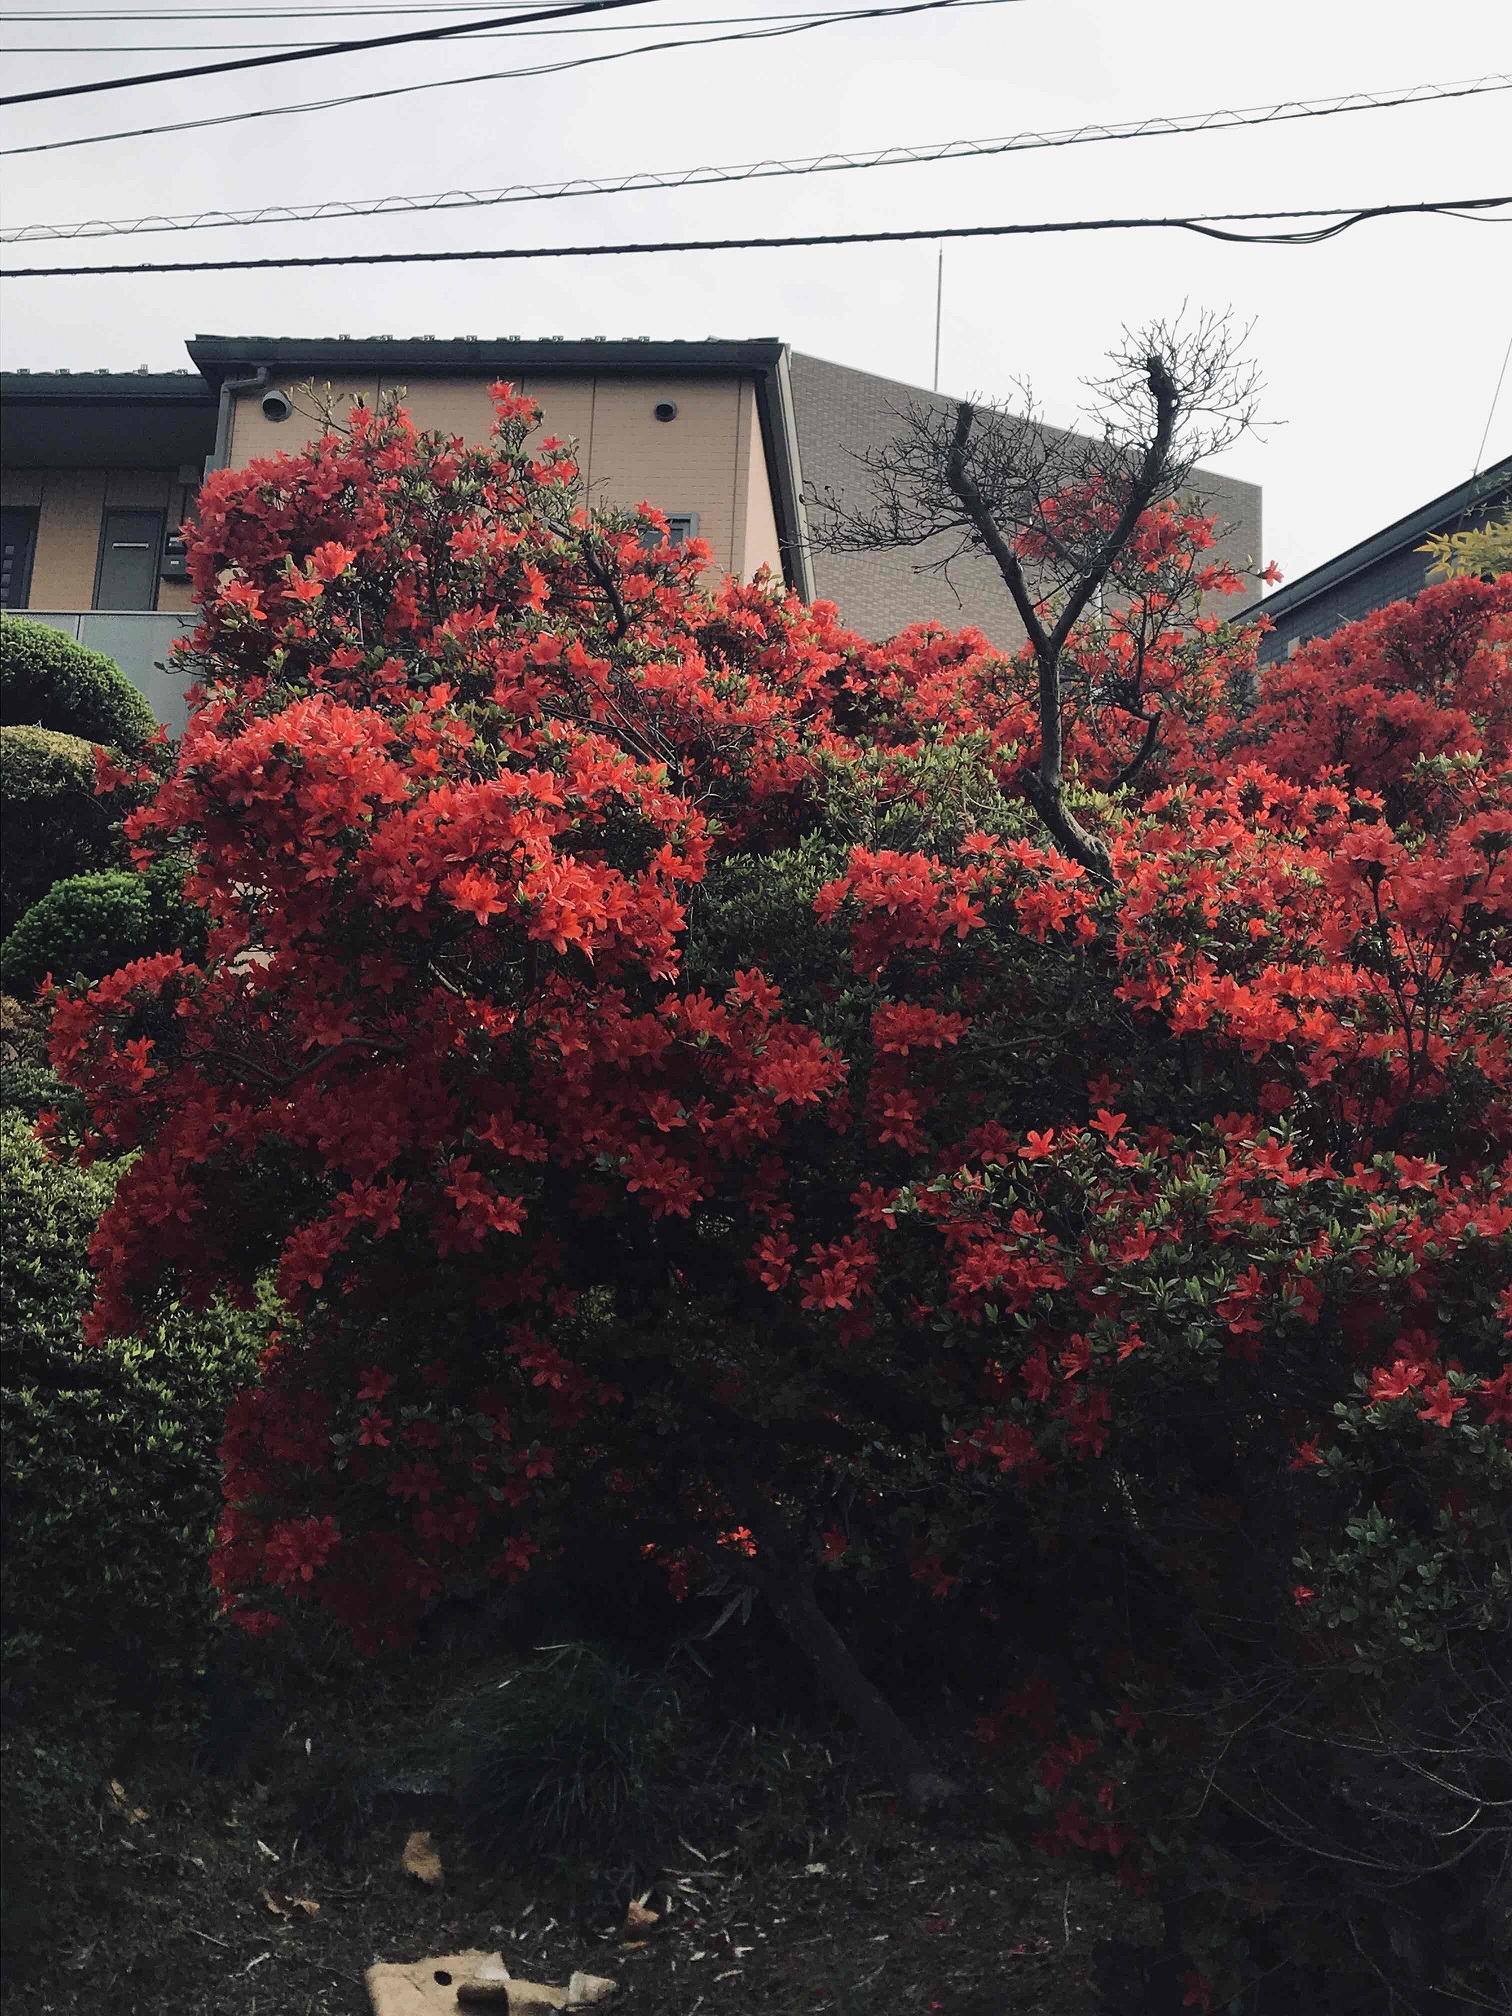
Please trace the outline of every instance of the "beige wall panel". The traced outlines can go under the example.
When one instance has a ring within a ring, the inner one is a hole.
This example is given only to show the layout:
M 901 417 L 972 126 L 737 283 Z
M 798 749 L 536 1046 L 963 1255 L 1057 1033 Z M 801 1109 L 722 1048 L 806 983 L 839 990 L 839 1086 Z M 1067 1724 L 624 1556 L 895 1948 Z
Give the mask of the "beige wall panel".
M 665 512 L 698 511 L 700 537 L 710 542 L 715 568 L 729 571 L 739 565 L 735 549 L 736 490 L 735 477 L 743 385 L 739 379 L 603 379 L 597 383 L 588 474 L 594 502 L 633 506 L 647 500 Z M 653 409 L 660 400 L 675 402 L 679 413 L 669 424 L 656 421 Z
M 979 627 L 999 649 L 1018 650 L 1025 633 L 989 555 L 975 550 L 950 563 L 949 573 L 919 571 L 949 558 L 952 542 L 941 536 L 916 549 L 854 553 L 827 551 L 822 540 L 828 514 L 810 508 L 817 594 L 838 604 L 843 620 L 870 638 L 884 639 L 915 623 L 929 619 L 952 631 Z M 797 430 L 805 479 L 819 493 L 831 491 L 854 511 L 878 502 L 867 470 L 857 457 L 890 443 L 899 433 L 899 417 L 915 404 L 937 419 L 951 416 L 953 402 L 947 396 L 798 353 L 791 360 Z M 1188 486 L 1204 498 L 1203 508 L 1237 528 L 1220 539 L 1217 551 L 1243 571 L 1260 551 L 1259 488 L 1196 470 Z M 1243 604 L 1236 598 L 1213 598 L 1223 614 L 1234 615 Z M 1048 440 L 1064 438 L 1047 428 Z
M 330 387 L 318 380 L 314 391 L 322 404 L 330 404 L 340 421 L 353 398 L 360 396 L 374 403 L 381 394 L 401 392 L 417 426 L 450 430 L 477 444 L 488 440 L 494 416 L 487 390 L 493 376 L 448 379 L 408 378 L 397 375 L 385 379 L 355 380 Z M 281 451 L 296 452 L 319 432 L 322 424 L 315 398 L 295 380 L 273 379 L 269 386 L 236 396 L 228 458 L 233 466 Z M 552 435 L 579 442 L 586 463 L 593 423 L 595 386 L 590 378 L 548 379 L 531 384 L 519 381 L 517 390 L 527 391 L 543 407 L 544 419 L 536 440 Z M 283 390 L 297 410 L 286 422 L 271 422 L 262 414 L 260 401 L 268 389 Z
M 43 476 L 41 471 L 27 470 L 0 474 L 0 503 L 7 507 L 36 507 L 42 502 Z
M 441 430 L 461 436 L 468 445 L 481 445 L 489 439 L 495 415 L 488 394 L 489 377 L 469 379 L 385 379 L 380 383 L 384 395 L 401 392 L 417 428 Z
M 780 556 L 752 384 L 729 377 L 657 379 L 604 377 L 521 377 L 516 388 L 537 400 L 544 415 L 535 443 L 552 436 L 577 442 L 583 474 L 594 502 L 624 505 L 650 501 L 666 512 L 697 512 L 700 535 L 711 544 L 715 569 L 749 573 L 764 561 L 777 566 Z M 487 440 L 493 419 L 486 376 L 403 380 L 397 376 L 343 384 L 335 393 L 337 416 L 358 393 L 371 400 L 401 389 L 417 426 L 453 431 L 474 444 Z M 318 431 L 320 422 L 311 395 L 286 378 L 272 383 L 295 402 L 295 416 L 283 423 L 268 422 L 259 405 L 265 388 L 236 396 L 230 446 L 232 465 L 282 450 L 296 452 Z M 654 406 L 665 399 L 677 404 L 677 419 L 667 424 L 654 419 Z
M 160 471 L 112 470 L 106 476 L 105 503 L 107 507 L 137 507 L 169 510 L 176 500 L 178 486 L 173 472 Z
M 274 377 L 266 387 L 235 395 L 228 460 L 233 467 L 280 452 L 296 453 L 324 430 L 323 412 L 329 411 L 338 424 L 344 424 L 351 402 L 359 396 L 375 403 L 380 382 L 375 378 L 332 383 L 317 378 L 312 389 L 306 379 Z M 260 402 L 270 388 L 284 391 L 295 407 L 294 413 L 284 422 L 270 422 L 263 414 Z
M 596 407 L 594 379 L 542 377 L 532 381 L 522 377 L 515 380 L 517 392 L 530 396 L 542 410 L 543 418 L 539 427 L 529 438 L 529 445 L 537 448 L 544 439 L 553 437 L 577 442 L 580 464 L 586 478 L 591 457 Z
M 492 373 L 469 379 L 416 379 L 409 383 L 397 378 L 382 381 L 385 393 L 404 389 L 405 403 L 418 427 L 444 429 L 460 435 L 469 445 L 482 445 L 491 438 L 495 417 L 488 387 L 497 380 Z M 549 436 L 578 441 L 585 465 L 589 451 L 594 411 L 594 381 L 590 378 L 541 378 L 531 383 L 520 377 L 513 379 L 517 392 L 528 393 L 543 409 L 543 422 L 532 438 L 536 443 Z
M 106 474 L 98 470 L 44 471 L 36 551 L 29 599 L 33 609 L 90 610 L 99 553 Z
M 192 585 L 186 581 L 160 581 L 157 605 L 159 612 L 191 612 L 196 606 Z

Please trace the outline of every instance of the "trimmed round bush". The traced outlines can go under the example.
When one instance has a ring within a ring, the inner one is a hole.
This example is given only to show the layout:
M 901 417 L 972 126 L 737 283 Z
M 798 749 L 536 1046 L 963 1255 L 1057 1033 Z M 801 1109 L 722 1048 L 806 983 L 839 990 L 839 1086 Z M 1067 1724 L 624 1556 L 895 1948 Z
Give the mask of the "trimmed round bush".
M 27 910 L 0 946 L 0 988 L 14 995 L 26 995 L 49 974 L 57 981 L 97 979 L 128 962 L 182 946 L 192 956 L 203 946 L 204 914 L 182 902 L 183 866 L 170 860 L 157 864 L 144 875 L 126 870 L 101 870 L 60 881 Z
M 120 852 L 110 807 L 95 795 L 94 745 L 81 737 L 34 725 L 0 725 L 0 932 L 4 932 L 58 880 L 110 864 Z
M 155 731 L 158 724 L 149 703 L 110 657 L 86 648 L 61 632 L 22 617 L 0 618 L 0 723 L 39 726 L 136 751 Z

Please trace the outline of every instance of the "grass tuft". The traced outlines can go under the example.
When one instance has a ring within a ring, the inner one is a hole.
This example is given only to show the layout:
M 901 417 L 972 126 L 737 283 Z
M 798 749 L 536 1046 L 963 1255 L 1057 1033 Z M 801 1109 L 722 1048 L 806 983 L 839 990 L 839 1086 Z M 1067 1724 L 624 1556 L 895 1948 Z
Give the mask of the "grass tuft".
M 654 1791 L 658 1776 L 672 1761 L 679 1703 L 663 1679 L 644 1677 L 590 1644 L 551 1646 L 464 1704 L 439 1741 L 461 1819 L 479 1846 L 492 1853 L 543 1855 L 598 1867 L 635 1860 L 655 1836 Z

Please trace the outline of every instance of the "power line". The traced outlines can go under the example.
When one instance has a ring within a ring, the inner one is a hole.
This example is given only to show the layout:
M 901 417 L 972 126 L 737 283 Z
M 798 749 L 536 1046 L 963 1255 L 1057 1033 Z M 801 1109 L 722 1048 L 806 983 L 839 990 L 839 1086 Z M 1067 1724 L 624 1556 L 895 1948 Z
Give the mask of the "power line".
M 488 28 L 503 28 L 559 18 L 614 11 L 651 4 L 651 0 L 573 0 L 571 5 L 542 8 L 530 13 L 492 16 L 478 23 L 451 23 L 420 29 L 409 29 L 382 37 L 345 40 L 267 54 L 231 58 L 207 64 L 100 79 L 0 97 L 0 107 L 29 104 L 287 64 L 368 52 L 373 50 L 438 42 Z
M 226 53 L 231 51 L 273 49 L 314 49 L 316 42 L 269 42 L 82 45 L 78 43 L 55 45 L 0 45 L 0 56 L 68 55 L 107 54 L 114 56 L 153 53 Z M 636 32 L 640 23 L 604 21 L 562 28 L 538 27 L 498 31 L 476 23 L 462 25 L 467 40 L 510 39 L 551 39 L 579 35 Z M 685 28 L 752 24 L 751 14 L 736 16 L 692 18 L 663 23 L 663 27 Z M 757 17 L 763 21 L 780 22 L 813 18 L 812 8 L 801 13 L 779 13 Z M 455 9 L 375 8 L 364 10 L 371 16 Z M 486 11 L 481 5 L 473 11 Z
M 207 211 L 127 220 L 91 220 L 75 224 L 19 226 L 0 231 L 0 243 L 37 242 L 404 214 L 647 191 L 996 156 L 1007 153 L 1109 141 L 1226 130 L 1512 89 L 1512 75 L 1500 75 L 1334 99 L 1156 117 L 1114 125 L 1089 125 L 1056 131 L 891 147 L 860 154 L 829 154 L 785 160 L 645 172 L 609 178 L 579 178 L 560 184 L 506 186 L 484 191 L 448 191 L 373 199 L 330 200 L 304 205 L 267 205 L 250 212 Z
M 440 79 L 288 105 L 260 108 L 191 120 L 0 149 L 0 158 L 53 152 L 112 141 L 180 133 L 254 120 L 383 100 L 441 88 L 550 75 L 643 54 L 786 36 L 837 23 L 914 15 L 945 9 L 961 9 L 1004 4 L 1019 4 L 1019 0 L 908 0 L 908 4 L 875 6 L 816 17 L 788 26 L 770 27 L 715 36 L 676 39 L 507 71 Z
M 1502 360 L 1485 425 L 1477 453 L 1472 479 L 1479 474 L 1508 366 L 1512 359 L 1512 336 L 1509 336 L 1508 344 Z
M 1182 229 L 1221 241 L 1245 245 L 1312 245 L 1324 242 L 1365 221 L 1382 217 L 1431 214 L 1460 217 L 1463 221 L 1512 222 L 1478 214 L 1512 204 L 1512 195 L 1364 207 L 1350 211 L 1323 209 L 1214 214 L 1158 218 L 1118 218 L 697 240 L 272 257 L 245 259 L 0 270 L 0 282 L 24 278 L 163 274 L 524 260 L 667 253 L 831 247 L 863 244 L 1118 231 Z M 1294 221 L 1322 218 L 1335 220 L 1305 232 L 1243 233 L 1220 228 L 1233 223 Z
M 218 8 L 162 10 L 88 10 L 68 12 L 7 12 L 7 21 L 58 24 L 102 22 L 213 22 L 219 20 L 323 19 L 345 17 L 412 16 L 434 14 L 487 13 L 495 0 L 420 0 L 420 4 L 375 4 L 370 6 L 267 8 Z

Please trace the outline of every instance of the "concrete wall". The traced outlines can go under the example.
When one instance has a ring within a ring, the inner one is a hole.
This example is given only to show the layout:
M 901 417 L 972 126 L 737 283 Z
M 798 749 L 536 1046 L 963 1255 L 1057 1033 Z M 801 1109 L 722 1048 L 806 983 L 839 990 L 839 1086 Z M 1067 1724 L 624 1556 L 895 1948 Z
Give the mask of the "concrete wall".
M 165 511 L 170 529 L 182 519 L 187 492 L 174 471 L 79 469 L 44 469 L 7 472 L 0 481 L 0 501 L 9 506 L 32 506 L 40 509 L 29 599 L 32 611 L 92 608 L 105 509 L 117 506 L 138 506 Z M 188 584 L 159 582 L 158 610 L 188 609 L 191 605 Z
M 921 548 L 847 555 L 822 550 L 824 512 L 810 501 L 809 512 L 817 593 L 838 603 L 844 620 L 871 638 L 882 639 L 913 623 L 932 619 L 952 629 L 977 627 L 1002 649 L 1015 649 L 1025 635 L 994 563 L 975 551 L 951 563 L 948 578 L 927 569 L 951 550 L 953 540 L 933 540 Z M 791 366 L 801 463 L 808 497 L 830 491 L 852 507 L 867 497 L 870 480 L 857 455 L 885 447 L 901 431 L 901 416 L 913 403 L 942 411 L 955 405 L 954 399 L 805 355 L 793 354 Z M 1259 487 L 1198 471 L 1191 486 L 1226 529 L 1216 549 L 1259 591 L 1254 569 L 1264 564 L 1260 549 L 1260 494 Z M 1215 598 L 1226 614 L 1245 608 L 1247 597 Z
M 516 387 L 536 400 L 544 414 L 537 442 L 553 436 L 576 442 L 585 484 L 594 503 L 631 507 L 647 501 L 668 513 L 697 512 L 699 536 L 711 544 L 713 570 L 749 576 L 759 564 L 780 562 L 774 514 L 752 381 L 732 375 L 658 378 L 604 374 L 518 378 Z M 340 419 L 357 395 L 370 402 L 399 391 L 417 426 L 450 430 L 473 444 L 487 440 L 494 419 L 485 380 L 456 378 L 367 379 L 311 388 L 292 378 L 269 381 L 292 400 L 296 413 L 285 422 L 271 422 L 261 410 L 265 388 L 236 396 L 228 456 L 233 465 L 281 451 L 296 451 L 322 426 L 325 412 Z M 663 400 L 678 407 L 674 421 L 656 421 L 653 408 Z

